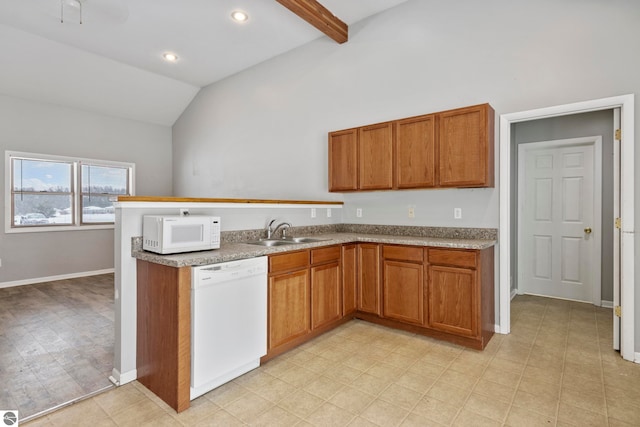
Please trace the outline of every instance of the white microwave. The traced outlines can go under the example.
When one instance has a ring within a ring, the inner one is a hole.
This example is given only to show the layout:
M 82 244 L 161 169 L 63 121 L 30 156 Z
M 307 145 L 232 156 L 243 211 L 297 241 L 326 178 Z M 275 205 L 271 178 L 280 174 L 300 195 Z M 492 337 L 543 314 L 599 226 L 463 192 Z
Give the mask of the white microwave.
M 143 249 L 149 251 L 161 254 L 168 254 L 216 249 L 220 248 L 220 217 L 191 215 L 185 216 L 179 215 L 143 215 Z

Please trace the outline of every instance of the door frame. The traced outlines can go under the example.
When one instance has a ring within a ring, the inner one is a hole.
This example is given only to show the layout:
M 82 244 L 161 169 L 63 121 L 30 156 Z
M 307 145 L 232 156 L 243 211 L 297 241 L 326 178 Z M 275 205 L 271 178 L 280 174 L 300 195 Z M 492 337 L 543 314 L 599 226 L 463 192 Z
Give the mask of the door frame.
M 518 167 L 517 214 L 517 242 L 518 254 L 517 263 L 518 269 L 517 292 L 522 295 L 520 287 L 523 279 L 522 253 L 523 254 L 523 240 L 522 218 L 525 188 L 524 173 L 525 152 L 529 152 L 540 149 L 550 149 L 577 146 L 593 146 L 594 159 L 593 172 L 594 208 L 593 217 L 593 227 L 597 231 L 590 236 L 594 241 L 593 259 L 600 260 L 602 247 L 602 175 L 602 136 L 594 136 L 544 141 L 517 144 Z M 591 302 L 598 306 L 602 306 L 601 290 L 602 286 L 601 273 L 601 262 L 593 262 L 591 274 L 594 278 L 592 285 L 592 295 Z
M 635 283 L 634 250 L 634 122 L 634 94 L 624 95 L 513 113 L 500 115 L 499 164 L 500 182 L 499 187 L 500 209 L 499 234 L 499 281 L 500 321 L 499 332 L 505 334 L 510 333 L 511 271 L 510 265 L 511 253 L 511 206 L 513 202 L 510 198 L 511 184 L 511 125 L 515 123 L 602 110 L 621 108 L 621 123 L 622 141 L 620 142 L 623 152 L 621 159 L 621 208 L 620 217 L 622 221 L 621 246 L 621 308 L 623 315 L 621 319 L 621 356 L 626 360 L 635 361 L 635 339 L 634 335 L 635 317 L 635 304 L 634 287 Z

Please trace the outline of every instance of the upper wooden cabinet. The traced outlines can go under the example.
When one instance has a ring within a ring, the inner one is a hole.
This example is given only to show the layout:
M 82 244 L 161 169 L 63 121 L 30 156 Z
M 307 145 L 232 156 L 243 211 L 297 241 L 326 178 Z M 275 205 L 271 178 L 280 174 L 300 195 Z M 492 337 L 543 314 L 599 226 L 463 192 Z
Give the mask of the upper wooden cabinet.
M 492 187 L 494 183 L 494 109 L 488 104 L 474 106 L 329 133 L 329 191 L 335 192 L 444 187 Z
M 494 111 L 488 104 L 475 106 L 439 113 L 438 133 L 439 137 L 439 156 L 438 160 L 439 186 L 444 187 L 492 187 L 494 183 Z
M 396 159 L 395 165 L 396 185 L 399 189 L 434 187 L 436 183 L 435 162 L 436 136 L 435 115 L 427 115 L 396 121 L 395 125 Z
M 330 191 L 354 191 L 358 189 L 358 129 L 350 129 L 348 130 L 334 132 L 329 135 L 329 185 Z
M 359 177 L 359 184 L 358 188 L 362 190 L 384 190 L 393 188 L 393 172 L 391 159 L 393 158 L 393 127 L 391 123 L 381 124 L 363 127 L 358 129 Z

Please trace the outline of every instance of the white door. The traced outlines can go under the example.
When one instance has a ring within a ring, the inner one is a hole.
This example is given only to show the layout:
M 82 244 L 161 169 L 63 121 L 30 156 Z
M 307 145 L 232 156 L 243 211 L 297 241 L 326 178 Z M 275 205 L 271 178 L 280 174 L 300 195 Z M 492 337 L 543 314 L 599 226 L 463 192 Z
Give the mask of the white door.
M 600 304 L 600 191 L 601 183 L 599 162 L 596 162 L 597 148 L 601 148 L 601 137 L 586 138 L 525 144 L 519 145 L 519 242 L 518 269 L 519 273 L 518 292 Z

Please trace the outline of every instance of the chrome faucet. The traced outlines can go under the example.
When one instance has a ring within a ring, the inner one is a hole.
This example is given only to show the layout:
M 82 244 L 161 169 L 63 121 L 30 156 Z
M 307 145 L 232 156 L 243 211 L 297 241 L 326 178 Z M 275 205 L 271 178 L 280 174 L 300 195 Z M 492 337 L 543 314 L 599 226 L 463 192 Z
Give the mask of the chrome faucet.
M 266 230 L 267 232 L 267 239 L 271 239 L 277 232 L 281 227 L 282 229 L 282 239 L 286 238 L 286 231 L 290 226 L 291 228 L 291 224 L 287 222 L 283 222 L 279 224 L 273 229 L 272 230 L 272 226 L 275 221 L 275 219 L 271 221 L 270 221 L 268 225 Z

